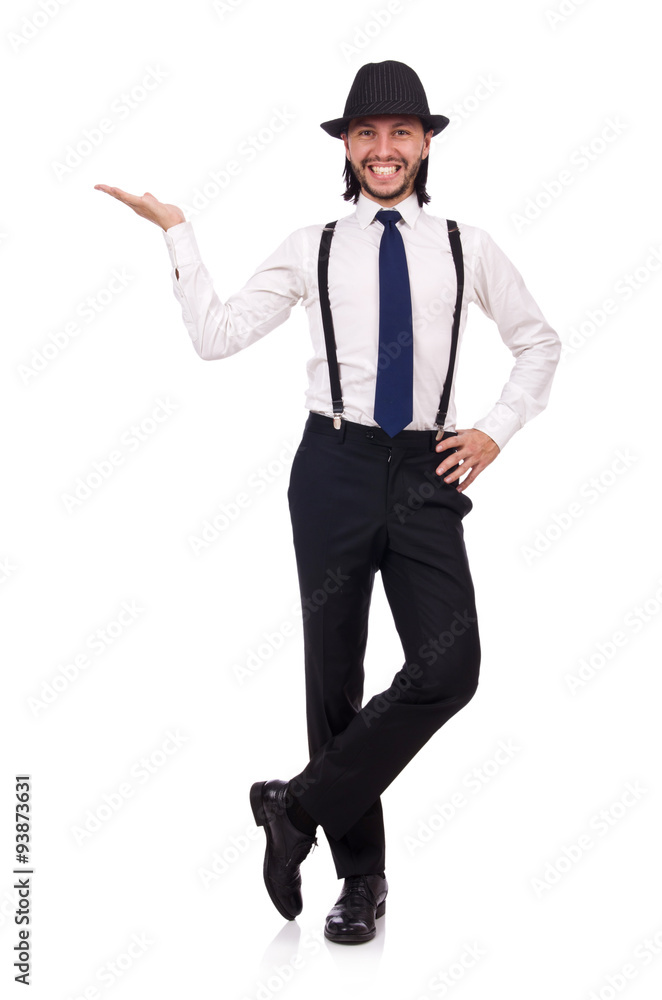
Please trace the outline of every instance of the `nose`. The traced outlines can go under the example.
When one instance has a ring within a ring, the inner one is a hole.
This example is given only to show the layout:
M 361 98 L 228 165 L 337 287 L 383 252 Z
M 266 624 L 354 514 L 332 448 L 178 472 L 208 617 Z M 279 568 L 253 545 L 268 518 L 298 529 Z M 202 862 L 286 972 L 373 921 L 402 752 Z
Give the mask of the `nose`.
M 387 132 L 376 136 L 370 153 L 376 158 L 382 160 L 387 160 L 395 156 L 396 152 L 391 137 Z

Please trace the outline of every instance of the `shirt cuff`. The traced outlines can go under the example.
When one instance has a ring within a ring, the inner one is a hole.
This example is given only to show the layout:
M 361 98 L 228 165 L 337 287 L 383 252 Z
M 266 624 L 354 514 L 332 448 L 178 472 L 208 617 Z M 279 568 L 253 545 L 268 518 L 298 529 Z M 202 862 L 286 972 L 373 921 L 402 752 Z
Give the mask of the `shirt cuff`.
M 177 269 L 187 264 L 200 263 L 201 257 L 191 222 L 187 220 L 171 227 L 167 230 L 162 230 L 163 235 L 173 268 Z
M 486 417 L 474 423 L 473 427 L 486 433 L 494 440 L 501 450 L 510 439 L 522 426 L 519 416 L 509 407 L 505 403 L 498 402 Z

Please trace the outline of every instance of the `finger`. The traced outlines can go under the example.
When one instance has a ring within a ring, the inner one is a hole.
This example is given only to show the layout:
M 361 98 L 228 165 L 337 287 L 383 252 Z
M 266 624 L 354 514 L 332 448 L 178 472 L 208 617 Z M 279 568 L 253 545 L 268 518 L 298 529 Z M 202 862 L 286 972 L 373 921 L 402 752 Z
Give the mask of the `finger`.
M 94 187 L 107 193 L 126 204 L 132 207 L 141 203 L 142 199 L 127 192 L 117 187 L 99 184 Z
M 127 194 L 117 187 L 103 184 L 94 185 L 95 189 L 101 190 L 117 198 L 120 194 L 126 195 Z
M 465 431 L 459 428 L 454 435 L 452 435 L 440 442 L 435 446 L 435 450 L 440 451 L 450 447 L 461 448 L 465 446 Z
M 473 482 L 476 477 L 478 473 L 474 473 L 472 472 L 462 483 L 457 486 L 457 491 L 462 492 Z
M 460 492 L 465 490 L 470 484 L 474 482 L 480 473 L 484 470 L 484 466 L 478 462 L 470 471 L 468 475 L 458 488 Z
M 462 484 L 462 489 L 475 479 L 483 467 L 480 458 L 474 456 L 470 456 L 459 464 L 452 474 L 443 481 L 453 483 L 458 481 L 462 476 L 466 477 Z
M 435 445 L 435 449 L 438 453 L 451 447 L 457 447 L 457 437 L 453 436 L 455 437 L 450 437 L 439 442 Z
M 451 474 L 445 477 L 444 481 L 450 483 L 455 481 L 466 472 L 469 467 L 468 463 L 465 468 L 464 462 L 463 463 L 458 465 L 458 468 Z M 440 476 L 444 476 L 445 472 L 450 468 L 458 463 L 453 461 L 444 468 L 445 463 L 441 463 L 441 465 L 437 467 L 436 471 Z

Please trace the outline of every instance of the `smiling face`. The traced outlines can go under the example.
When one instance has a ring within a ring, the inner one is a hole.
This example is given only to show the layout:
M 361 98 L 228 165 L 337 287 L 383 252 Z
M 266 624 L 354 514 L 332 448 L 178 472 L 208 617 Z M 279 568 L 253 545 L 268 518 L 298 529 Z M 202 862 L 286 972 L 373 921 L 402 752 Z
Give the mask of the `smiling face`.
M 414 190 L 414 182 L 422 161 L 428 156 L 433 129 L 425 133 L 420 119 L 416 116 L 379 114 L 350 120 L 347 132 L 342 133 L 346 154 L 365 196 L 384 205 L 394 204 L 409 196 Z

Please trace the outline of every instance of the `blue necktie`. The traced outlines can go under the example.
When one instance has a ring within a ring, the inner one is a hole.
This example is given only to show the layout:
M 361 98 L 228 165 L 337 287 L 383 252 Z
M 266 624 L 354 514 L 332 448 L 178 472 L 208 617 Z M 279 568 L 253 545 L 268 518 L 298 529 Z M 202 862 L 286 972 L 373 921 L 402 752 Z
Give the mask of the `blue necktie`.
M 404 243 L 396 224 L 402 217 L 396 210 L 381 210 L 374 217 L 384 225 L 379 251 L 379 350 L 374 413 L 375 420 L 392 438 L 413 420 L 413 347 L 411 299 L 407 264 Z

